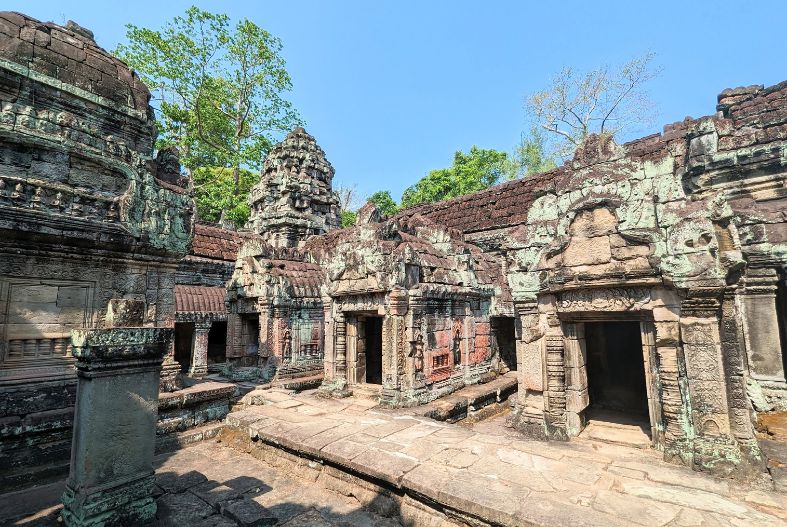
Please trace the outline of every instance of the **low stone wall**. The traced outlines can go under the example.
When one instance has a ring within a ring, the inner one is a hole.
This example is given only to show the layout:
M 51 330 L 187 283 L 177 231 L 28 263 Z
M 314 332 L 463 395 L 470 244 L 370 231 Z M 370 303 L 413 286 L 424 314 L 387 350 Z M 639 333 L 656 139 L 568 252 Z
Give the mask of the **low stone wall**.
M 6 390 L 0 398 L 0 492 L 18 489 L 63 477 L 68 471 L 70 457 L 76 386 L 75 380 L 20 386 L 15 390 Z M 159 419 L 157 429 L 157 442 L 162 449 L 178 448 L 179 443 L 175 434 L 221 420 L 229 413 L 231 400 L 236 392 L 233 384 L 206 382 L 175 392 L 161 393 L 159 400 Z
M 206 423 L 221 420 L 229 413 L 231 400 L 235 392 L 235 385 L 226 383 L 214 382 L 205 382 L 174 392 L 161 394 L 159 398 L 157 433 L 159 437 L 183 431 L 200 426 Z
M 63 476 L 68 472 L 77 381 L 73 380 L 25 385 L 5 389 L 0 400 L 0 492 L 20 488 L 36 482 Z

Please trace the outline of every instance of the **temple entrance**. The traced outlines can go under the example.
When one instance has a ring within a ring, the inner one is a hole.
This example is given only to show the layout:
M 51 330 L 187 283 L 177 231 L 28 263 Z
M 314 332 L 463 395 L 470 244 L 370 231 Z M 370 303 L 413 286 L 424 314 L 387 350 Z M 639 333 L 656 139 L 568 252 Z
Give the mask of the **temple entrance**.
M 208 365 L 215 364 L 224 363 L 226 359 L 227 322 L 220 321 L 212 323 L 208 338 Z
M 364 347 L 366 362 L 365 382 L 369 384 L 382 384 L 382 317 L 376 316 L 366 316 L 359 321 L 363 327 Z
M 776 308 L 779 325 L 780 341 L 782 356 L 783 371 L 785 372 L 785 377 L 787 377 L 787 274 L 781 273 L 779 277 L 776 294 Z
M 175 360 L 180 367 L 181 372 L 187 373 L 191 364 L 192 356 L 194 333 L 194 323 L 175 323 Z
M 515 345 L 516 341 L 515 330 L 515 319 L 512 317 L 491 317 L 490 322 L 492 336 L 497 347 L 500 359 L 500 364 L 502 372 L 511 371 L 516 371 L 517 367 L 516 349 Z
M 585 324 L 585 336 L 587 348 L 587 373 L 590 404 L 589 409 L 591 413 L 617 414 L 629 419 L 648 421 L 648 401 L 640 326 L 640 322 L 595 322 Z

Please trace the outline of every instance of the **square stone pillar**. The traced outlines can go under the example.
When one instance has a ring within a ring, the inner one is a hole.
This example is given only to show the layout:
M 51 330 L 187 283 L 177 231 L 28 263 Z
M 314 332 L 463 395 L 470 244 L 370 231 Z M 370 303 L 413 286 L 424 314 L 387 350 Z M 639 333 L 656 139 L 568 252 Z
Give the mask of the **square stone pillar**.
M 212 325 L 212 321 L 205 321 L 195 322 L 193 344 L 189 374 L 190 377 L 199 378 L 204 377 L 208 373 L 207 365 L 207 361 L 209 337 L 209 333 Z
M 152 496 L 154 481 L 153 463 L 161 365 L 173 338 L 173 330 L 162 328 L 79 329 L 72 332 L 73 353 L 76 359 L 78 383 L 69 476 L 63 498 L 64 507 L 62 517 L 66 526 L 109 525 L 138 525 L 153 520 L 157 508 Z
M 785 374 L 783 366 L 776 295 L 778 277 L 774 269 L 749 268 L 743 280 L 744 286 L 739 294 L 743 305 L 743 324 L 747 353 L 749 372 L 754 379 L 761 381 L 769 381 L 785 384 Z

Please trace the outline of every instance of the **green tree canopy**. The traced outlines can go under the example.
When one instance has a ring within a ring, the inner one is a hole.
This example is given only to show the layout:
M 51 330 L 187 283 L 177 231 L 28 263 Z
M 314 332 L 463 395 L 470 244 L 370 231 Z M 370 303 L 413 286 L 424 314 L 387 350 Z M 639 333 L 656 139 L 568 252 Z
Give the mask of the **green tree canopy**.
M 381 214 L 388 217 L 394 215 L 400 209 L 391 195 L 390 191 L 378 191 L 369 196 L 368 201 L 374 203 Z
M 556 167 L 556 163 L 553 157 L 546 153 L 545 142 L 543 136 L 537 127 L 533 127 L 528 135 L 522 134 L 520 142 L 515 148 L 508 163 L 508 167 L 506 171 L 506 176 L 510 179 L 526 176 L 530 174 L 544 172 Z
M 467 154 L 457 150 L 454 156 L 454 160 L 451 167 L 443 169 L 432 170 L 414 185 L 407 188 L 403 193 L 401 207 L 405 208 L 424 203 L 430 203 L 444 200 L 485 189 L 500 182 L 505 179 L 510 166 L 507 153 L 491 149 L 484 149 L 473 146 Z
M 185 14 L 166 22 L 159 31 L 127 24 L 127 43 L 119 45 L 115 53 L 137 71 L 152 93 L 152 103 L 157 113 L 159 130 L 158 147 L 174 145 L 180 150 L 182 164 L 191 175 L 200 168 L 217 167 L 201 173 L 201 177 L 220 176 L 216 181 L 201 180 L 196 187 L 198 204 L 224 203 L 228 215 L 237 214 L 246 198 L 232 200 L 223 193 L 239 196 L 246 192 L 243 169 L 258 170 L 275 139 L 301 122 L 285 94 L 291 89 L 291 79 L 285 68 L 281 41 L 246 18 L 232 25 L 227 15 L 211 13 L 191 6 Z M 215 206 L 210 211 L 200 210 L 202 218 L 214 216 Z M 231 185 L 227 184 L 222 167 L 230 169 Z
M 344 209 L 340 211 L 340 226 L 343 228 L 352 226 L 355 224 L 357 217 L 357 212 L 349 210 Z
M 250 210 L 248 195 L 251 189 L 259 180 L 259 173 L 242 168 L 239 173 L 239 193 L 234 192 L 235 184 L 233 170 L 222 167 L 203 167 L 192 171 L 198 215 L 200 221 L 218 222 L 224 212 L 224 218 L 233 221 L 238 227 L 246 224 L 249 218 Z

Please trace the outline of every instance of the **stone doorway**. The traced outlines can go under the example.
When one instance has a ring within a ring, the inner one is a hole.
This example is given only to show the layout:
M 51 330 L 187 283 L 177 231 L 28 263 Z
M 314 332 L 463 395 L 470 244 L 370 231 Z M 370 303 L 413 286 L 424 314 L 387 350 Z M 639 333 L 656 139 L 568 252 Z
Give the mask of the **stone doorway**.
M 582 436 L 643 447 L 651 445 L 651 427 L 646 368 L 643 348 L 642 327 L 639 321 L 584 322 L 584 338 L 586 350 L 587 384 L 589 403 L 585 413 L 587 424 Z
M 648 405 L 640 327 L 639 322 L 594 322 L 585 324 L 585 336 L 587 348 L 587 365 L 588 387 L 591 410 L 603 410 L 626 414 L 634 418 L 638 417 L 647 420 L 648 416 Z
M 513 317 L 491 317 L 490 321 L 492 336 L 497 347 L 500 360 L 500 369 L 504 372 L 517 370 L 515 320 Z
M 227 322 L 221 321 L 213 322 L 208 337 L 208 364 L 220 364 L 226 362 Z
M 780 273 L 776 294 L 776 307 L 779 326 L 780 340 L 782 356 L 783 370 L 787 378 L 787 273 Z
M 364 330 L 364 334 L 366 361 L 365 382 L 368 384 L 382 384 L 382 324 L 383 318 L 378 316 L 367 316 L 360 320 Z
M 193 342 L 195 330 L 193 323 L 175 323 L 175 360 L 178 364 L 182 373 L 187 373 L 192 361 L 192 356 Z

